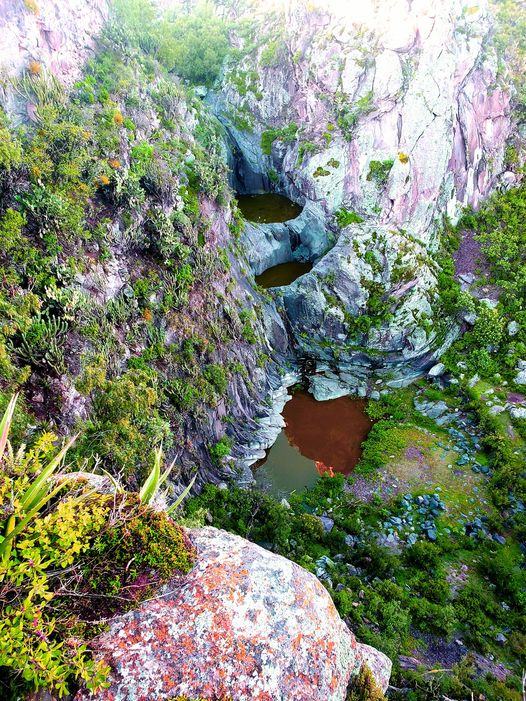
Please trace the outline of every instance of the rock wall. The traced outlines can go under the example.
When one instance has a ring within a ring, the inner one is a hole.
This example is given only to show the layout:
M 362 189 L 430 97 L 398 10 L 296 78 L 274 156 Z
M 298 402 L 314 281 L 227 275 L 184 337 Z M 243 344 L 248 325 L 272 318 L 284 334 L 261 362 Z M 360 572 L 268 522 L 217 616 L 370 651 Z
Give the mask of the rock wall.
M 391 660 L 375 649 L 360 644 L 339 616 L 326 590 L 314 576 L 295 564 L 239 537 L 210 527 L 190 532 L 198 554 L 195 566 L 187 576 L 168 585 L 163 595 L 143 604 L 135 611 L 115 619 L 94 644 L 97 654 L 111 665 L 110 687 L 96 695 L 78 694 L 76 701 L 93 698 L 103 701 L 150 701 L 180 696 L 231 699 L 237 701 L 344 701 L 349 681 L 366 662 L 380 685 L 386 691 L 391 671 Z
M 386 382 L 406 382 L 430 365 L 454 337 L 456 329 L 452 320 L 438 320 L 435 253 L 442 216 L 456 217 L 462 205 L 475 205 L 493 189 L 502 173 L 505 143 L 511 129 L 509 91 L 499 83 L 496 57 L 491 44 L 491 19 L 485 2 L 470 6 L 462 0 L 426 1 L 384 0 L 358 4 L 287 2 L 282 14 L 262 13 L 254 47 L 225 76 L 223 90 L 210 101 L 234 143 L 234 184 L 242 191 L 259 191 L 271 186 L 303 205 L 314 219 L 309 254 L 315 269 L 284 291 L 283 308 L 299 352 L 315 354 L 321 370 L 328 363 L 335 372 L 319 395 L 329 396 L 352 390 L 370 393 L 372 375 Z M 265 237 L 255 236 L 250 226 L 245 240 L 254 269 L 297 257 L 269 227 Z M 368 304 L 373 286 L 391 306 L 382 326 L 358 334 L 349 316 L 374 315 Z M 275 139 L 270 157 L 263 154 L 259 143 L 263 130 L 298 125 L 297 138 Z M 341 230 L 333 215 L 342 207 L 357 214 L 364 221 Z M 251 129 L 240 128 L 240 115 L 251 123 Z M 270 52 L 271 35 L 281 37 Z M 331 231 L 337 242 L 329 253 Z M 240 41 L 241 54 L 248 45 Z
M 93 52 L 96 37 L 108 17 L 108 0 L 0 0 L 0 70 L 11 77 L 20 76 L 33 62 L 57 77 L 61 82 L 70 85 L 78 78 L 87 59 Z M 9 83 L 0 85 L 0 102 L 12 113 L 18 112 L 20 118 L 27 116 L 25 104 L 20 105 L 19 95 Z

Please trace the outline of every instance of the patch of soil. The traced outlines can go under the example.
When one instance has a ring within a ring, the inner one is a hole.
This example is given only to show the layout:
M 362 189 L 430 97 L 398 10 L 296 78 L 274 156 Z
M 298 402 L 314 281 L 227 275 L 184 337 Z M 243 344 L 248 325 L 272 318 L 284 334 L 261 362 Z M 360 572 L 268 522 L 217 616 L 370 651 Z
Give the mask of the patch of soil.
M 463 275 L 472 275 L 477 276 L 477 273 L 481 272 L 486 275 L 489 275 L 489 265 L 486 257 L 482 251 L 480 242 L 475 239 L 474 231 L 467 230 L 462 232 L 459 248 L 455 252 L 453 256 L 455 267 L 455 273 L 457 278 Z
M 484 298 L 494 300 L 498 300 L 500 292 L 499 288 L 489 283 L 490 271 L 490 267 L 487 258 L 482 250 L 480 242 L 476 240 L 474 232 L 470 230 L 462 231 L 460 246 L 453 256 L 455 267 L 455 277 L 463 283 L 463 289 L 469 288 L 472 295 L 480 299 Z M 473 276 L 473 282 L 467 282 L 462 279 L 469 276 Z

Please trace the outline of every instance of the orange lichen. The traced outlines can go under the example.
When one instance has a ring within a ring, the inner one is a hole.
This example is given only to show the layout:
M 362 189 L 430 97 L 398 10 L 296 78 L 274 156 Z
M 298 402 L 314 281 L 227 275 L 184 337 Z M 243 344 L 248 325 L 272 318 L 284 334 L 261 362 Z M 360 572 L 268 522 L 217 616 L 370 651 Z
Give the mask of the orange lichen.
M 28 68 L 29 74 L 32 76 L 40 76 L 42 73 L 42 67 L 40 63 L 34 60 L 33 60 L 29 62 Z
M 153 315 L 151 310 L 147 308 L 143 310 L 142 315 L 143 319 L 147 322 L 151 322 L 153 318 Z
M 399 152 L 398 155 L 398 157 L 399 161 L 403 164 L 407 164 L 409 161 L 409 155 L 403 152 Z
M 94 643 L 95 650 L 111 665 L 110 687 L 100 693 L 100 701 L 114 701 L 129 692 L 140 701 L 148 701 L 162 690 L 163 696 L 182 700 L 245 698 L 255 701 L 274 701 L 278 699 L 343 698 L 350 674 L 358 665 L 355 639 L 341 620 L 322 585 L 311 575 L 292 563 L 270 554 L 263 555 L 259 548 L 235 536 L 211 528 L 191 533 L 191 537 L 198 554 L 195 566 L 185 577 L 170 584 L 166 596 L 143 603 L 132 617 L 126 616 L 112 620 L 111 628 Z M 342 649 L 353 651 L 348 660 L 340 658 Z M 79 700 L 88 701 L 88 694 L 81 692 Z M 257 567 L 263 557 L 264 567 Z

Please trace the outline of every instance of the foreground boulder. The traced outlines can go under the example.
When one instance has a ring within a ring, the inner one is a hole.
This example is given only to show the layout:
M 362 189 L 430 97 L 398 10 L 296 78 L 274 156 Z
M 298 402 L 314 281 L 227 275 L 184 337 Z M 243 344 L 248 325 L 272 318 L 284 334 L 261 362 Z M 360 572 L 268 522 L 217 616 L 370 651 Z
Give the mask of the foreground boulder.
M 385 655 L 358 642 L 338 614 L 328 594 L 316 577 L 290 561 L 237 536 L 212 528 L 204 528 L 190 533 L 199 554 L 194 569 L 184 578 L 169 585 L 163 595 L 144 603 L 135 611 L 115 619 L 107 632 L 95 641 L 95 650 L 111 665 L 110 686 L 95 697 L 103 701 L 142 701 L 178 697 L 230 698 L 234 701 L 344 701 L 349 680 L 365 663 L 369 665 L 378 684 L 385 690 L 389 681 L 391 662 Z M 76 701 L 93 697 L 80 693 Z

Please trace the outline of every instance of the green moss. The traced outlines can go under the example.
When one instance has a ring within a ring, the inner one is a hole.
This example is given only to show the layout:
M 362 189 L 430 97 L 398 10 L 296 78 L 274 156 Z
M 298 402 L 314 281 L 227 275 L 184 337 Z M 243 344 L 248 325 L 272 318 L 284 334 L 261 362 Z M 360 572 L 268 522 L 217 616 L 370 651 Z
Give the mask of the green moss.
M 152 585 L 157 586 L 167 581 L 175 575 L 187 573 L 192 567 L 195 555 L 191 545 L 183 531 L 166 513 L 149 509 L 128 498 L 114 527 L 105 531 L 95 539 L 88 554 L 90 565 L 84 572 L 86 600 L 89 600 L 90 591 L 99 596 L 127 596 L 127 592 L 140 577 L 144 579 L 135 595 L 129 597 L 129 605 L 136 605 L 138 599 L 150 595 Z M 121 608 L 122 604 L 118 603 L 114 607 Z M 105 604 L 112 606 L 111 601 Z
M 222 460 L 230 454 L 232 447 L 232 443 L 231 439 L 226 436 L 224 436 L 214 444 L 209 447 L 209 452 L 212 460 L 216 465 L 220 465 L 222 462 Z
M 373 93 L 369 92 L 357 100 L 353 105 L 349 105 L 343 95 L 337 96 L 336 104 L 337 116 L 337 123 L 343 135 L 347 140 L 351 141 L 354 135 L 356 129 L 362 116 L 366 115 L 374 109 L 373 98 Z
M 369 172 L 367 176 L 367 180 L 375 182 L 379 187 L 384 187 L 394 163 L 394 159 L 390 159 L 383 161 L 371 160 L 369 167 Z
M 344 228 L 352 224 L 358 224 L 364 221 L 362 217 L 352 211 L 342 208 L 336 212 L 336 217 L 339 228 Z
M 356 678 L 351 685 L 351 690 L 347 697 L 347 701 L 385 701 L 385 697 L 382 691 L 376 683 L 369 667 L 365 663 L 361 668 Z
M 292 123 L 285 127 L 269 129 L 262 132 L 261 139 L 261 146 L 262 150 L 265 155 L 271 155 L 273 142 L 277 140 L 287 143 L 295 141 L 297 137 L 298 130 L 298 126 Z
M 331 174 L 330 171 L 329 171 L 325 169 L 321 166 L 319 166 L 315 171 L 312 176 L 316 178 L 329 176 Z

